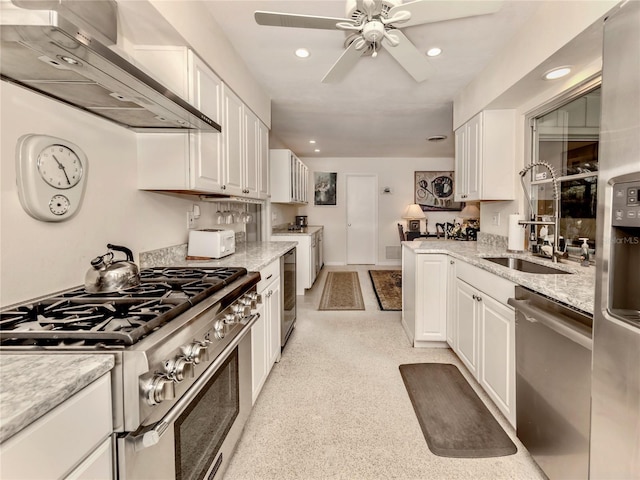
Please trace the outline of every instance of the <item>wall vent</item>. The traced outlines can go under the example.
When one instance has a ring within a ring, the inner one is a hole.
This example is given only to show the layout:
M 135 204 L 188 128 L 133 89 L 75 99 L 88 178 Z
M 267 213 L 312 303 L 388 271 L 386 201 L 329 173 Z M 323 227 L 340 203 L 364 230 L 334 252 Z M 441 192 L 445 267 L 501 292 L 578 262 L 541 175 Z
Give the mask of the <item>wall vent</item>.
M 401 246 L 386 246 L 385 249 L 385 255 L 387 260 L 395 260 L 400 259 L 402 258 L 401 253 Z

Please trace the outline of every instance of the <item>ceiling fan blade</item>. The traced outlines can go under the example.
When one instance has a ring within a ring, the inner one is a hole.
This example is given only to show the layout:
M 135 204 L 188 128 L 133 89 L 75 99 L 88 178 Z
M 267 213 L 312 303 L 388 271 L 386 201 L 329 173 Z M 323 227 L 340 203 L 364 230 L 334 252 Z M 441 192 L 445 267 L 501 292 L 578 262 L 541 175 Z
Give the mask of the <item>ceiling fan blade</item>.
M 366 49 L 357 49 L 358 40 L 356 38 L 349 46 L 331 68 L 322 80 L 322 83 L 333 83 L 341 81 L 357 62 Z
M 272 26 L 306 28 L 323 29 L 338 29 L 337 24 L 339 23 L 355 25 L 353 20 L 341 18 L 325 17 L 272 12 L 260 11 L 256 11 L 254 15 L 255 20 L 259 25 Z
M 480 1 L 444 1 L 434 2 L 423 0 L 416 0 L 414 1 L 398 5 L 390 9 L 388 13 L 388 19 L 394 16 L 400 11 L 408 11 L 412 16 L 406 21 L 400 26 L 405 27 L 428 23 L 433 23 L 447 20 L 497 13 L 505 2 L 502 0 Z
M 417 82 L 421 82 L 428 78 L 433 73 L 433 68 L 425 57 L 410 41 L 400 30 L 394 30 L 388 34 L 397 40 L 397 45 L 393 46 L 391 42 L 386 37 L 382 40 L 381 44 L 390 54 Z

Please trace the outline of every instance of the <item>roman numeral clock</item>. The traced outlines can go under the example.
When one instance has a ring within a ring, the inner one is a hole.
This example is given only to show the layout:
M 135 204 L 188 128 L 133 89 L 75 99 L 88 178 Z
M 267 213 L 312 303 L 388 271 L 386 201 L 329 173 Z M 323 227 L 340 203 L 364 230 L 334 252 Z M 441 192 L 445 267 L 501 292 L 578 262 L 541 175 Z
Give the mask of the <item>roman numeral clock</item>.
M 78 211 L 83 198 L 87 174 L 87 156 L 78 146 L 66 140 L 46 135 L 30 134 L 21 137 L 18 141 L 16 149 L 16 167 L 18 194 L 23 208 L 32 217 L 42 221 L 57 222 L 69 219 Z

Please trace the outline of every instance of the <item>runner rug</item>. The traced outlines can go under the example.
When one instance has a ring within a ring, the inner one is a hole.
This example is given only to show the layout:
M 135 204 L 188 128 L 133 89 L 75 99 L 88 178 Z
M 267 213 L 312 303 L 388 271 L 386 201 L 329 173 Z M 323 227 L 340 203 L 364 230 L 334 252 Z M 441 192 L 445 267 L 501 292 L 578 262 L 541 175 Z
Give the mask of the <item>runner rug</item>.
M 365 310 L 365 308 L 357 272 L 351 271 L 342 271 L 338 272 L 328 272 L 318 310 Z
M 402 311 L 402 270 L 368 270 L 380 309 L 390 311 Z
M 468 458 L 497 457 L 514 454 L 518 449 L 471 387 L 456 366 L 451 364 L 422 363 L 400 365 L 399 369 L 407 390 L 419 423 L 429 448 L 435 455 L 447 457 Z

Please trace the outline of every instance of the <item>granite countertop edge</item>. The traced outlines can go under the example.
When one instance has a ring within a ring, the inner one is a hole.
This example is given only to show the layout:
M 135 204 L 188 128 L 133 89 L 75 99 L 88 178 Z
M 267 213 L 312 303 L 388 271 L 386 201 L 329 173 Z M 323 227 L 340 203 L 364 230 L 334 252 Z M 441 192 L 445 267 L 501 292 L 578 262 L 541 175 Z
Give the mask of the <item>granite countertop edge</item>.
M 303 228 L 300 230 L 290 230 L 283 228 L 274 228 L 272 231 L 271 236 L 298 236 L 302 235 L 304 236 L 308 236 L 312 235 L 317 232 L 323 230 L 324 226 L 308 226 Z
M 113 355 L 107 354 L 7 354 L 0 355 L 0 443 L 5 441 L 55 408 L 113 368 L 115 363 Z M 25 369 L 25 362 L 28 362 L 29 368 Z
M 577 262 L 567 261 L 562 263 L 552 264 L 551 260 L 534 256 L 529 253 L 510 253 L 503 249 L 474 242 L 461 242 L 453 240 L 438 240 L 440 241 L 403 242 L 403 247 L 408 248 L 417 253 L 437 253 L 446 254 L 504 278 L 514 283 L 528 288 L 583 312 L 593 315 L 594 309 L 595 285 L 595 266 L 581 267 Z M 536 263 L 549 266 L 570 272 L 572 274 L 538 274 L 519 272 L 484 259 L 492 256 L 520 258 Z

